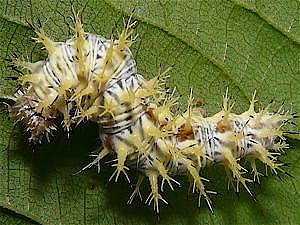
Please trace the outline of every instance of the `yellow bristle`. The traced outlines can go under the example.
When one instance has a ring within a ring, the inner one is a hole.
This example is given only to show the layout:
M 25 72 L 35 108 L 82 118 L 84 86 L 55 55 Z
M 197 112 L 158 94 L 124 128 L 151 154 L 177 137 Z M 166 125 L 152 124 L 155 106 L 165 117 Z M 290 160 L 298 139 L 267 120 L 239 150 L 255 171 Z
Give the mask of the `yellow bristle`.
M 43 44 L 45 48 L 48 52 L 49 55 L 55 54 L 56 50 L 55 42 L 51 40 L 51 39 L 47 37 L 43 29 L 41 28 L 40 30 L 36 31 L 36 34 L 39 36 L 36 38 L 32 38 L 38 43 L 39 43 Z
M 246 183 L 247 182 L 253 182 L 249 179 L 247 179 L 242 176 L 242 172 L 240 171 L 245 170 L 245 169 L 241 167 L 242 166 L 238 164 L 237 160 L 234 156 L 230 149 L 229 149 L 225 147 L 222 150 L 222 155 L 224 158 L 220 163 L 222 164 L 228 169 L 232 172 L 233 176 L 237 181 L 236 191 L 239 192 L 239 181 L 249 193 L 251 195 L 252 195 Z
M 142 201 L 142 198 L 140 192 L 140 187 L 145 177 L 145 175 L 143 175 L 139 174 L 138 180 L 136 186 L 135 184 L 135 188 L 128 201 L 127 200 L 127 204 L 131 204 L 136 195 L 138 195 Z
M 129 168 L 125 166 L 125 163 L 127 156 L 130 152 L 130 150 L 128 146 L 124 143 L 120 141 L 117 141 L 115 144 L 115 148 L 117 155 L 117 163 L 112 165 L 114 167 L 116 167 L 116 169 L 109 179 L 110 181 L 115 175 L 115 181 L 116 183 L 118 179 L 121 172 L 124 174 L 130 184 L 130 181 L 126 171 L 124 170 L 129 170 Z
M 120 35 L 119 36 L 119 40 L 117 41 L 118 47 L 118 49 L 121 53 L 127 45 L 128 48 L 129 47 L 131 46 L 137 37 L 137 34 L 134 38 L 132 35 L 133 33 L 133 29 L 136 24 L 136 22 L 131 23 L 131 21 L 132 15 L 131 15 L 128 20 L 127 23 L 123 19 L 124 27 Z
M 159 212 L 159 200 L 163 201 L 166 204 L 168 204 L 166 200 L 165 201 L 159 193 L 158 190 L 158 176 L 159 176 L 158 172 L 153 170 L 154 171 L 150 171 L 146 174 L 149 180 L 151 188 L 151 192 L 146 200 L 146 202 L 145 203 L 149 205 L 153 202 L 152 201 L 154 202 L 154 209 L 158 214 Z
M 83 27 L 83 26 L 78 15 L 74 13 L 75 25 L 75 27 L 73 29 L 75 34 L 74 47 L 75 51 L 76 49 L 76 66 L 77 64 L 78 72 L 77 76 L 80 82 L 87 82 L 86 66 L 85 63 L 86 59 L 85 55 L 84 50 L 87 44 L 87 42 L 85 39 L 85 33 Z
M 171 189 L 174 190 L 173 185 L 172 187 L 171 181 L 172 181 L 177 184 L 179 185 L 179 184 L 176 180 L 172 178 L 168 175 L 168 171 L 165 167 L 162 162 L 161 162 L 157 159 L 155 159 L 153 163 L 154 169 L 155 167 L 160 175 L 161 175 L 163 179 L 161 185 L 161 191 L 163 191 L 164 182 L 167 181 L 168 184 Z
M 212 203 L 206 192 L 205 187 L 201 179 L 204 179 L 200 177 L 198 172 L 196 168 L 193 166 L 191 161 L 190 160 L 186 160 L 184 166 L 185 164 L 185 166 L 193 180 L 193 194 L 195 191 L 199 192 L 198 205 L 200 208 L 201 197 L 203 196 L 205 199 L 211 211 L 213 211 L 212 208 Z

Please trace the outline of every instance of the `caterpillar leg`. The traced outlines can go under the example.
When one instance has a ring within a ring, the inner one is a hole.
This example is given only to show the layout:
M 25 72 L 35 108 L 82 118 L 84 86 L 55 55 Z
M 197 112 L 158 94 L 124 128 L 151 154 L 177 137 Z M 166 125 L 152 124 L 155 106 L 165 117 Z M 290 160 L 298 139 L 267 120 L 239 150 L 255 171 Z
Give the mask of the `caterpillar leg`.
M 149 172 L 148 172 L 147 176 L 149 180 L 151 188 L 151 192 L 146 200 L 146 204 L 150 205 L 152 202 L 153 201 L 154 205 L 154 209 L 158 214 L 159 212 L 159 200 L 163 201 L 166 205 L 167 204 L 169 203 L 164 199 L 162 197 L 159 193 L 158 190 L 158 179 L 159 173 L 156 171 L 151 171 Z
M 131 204 L 136 195 L 138 195 L 140 198 L 142 202 L 142 197 L 140 192 L 139 190 L 140 186 L 142 183 L 145 177 L 145 176 L 140 174 L 138 178 L 137 185 L 136 183 L 135 188 L 133 192 L 127 202 L 127 204 Z

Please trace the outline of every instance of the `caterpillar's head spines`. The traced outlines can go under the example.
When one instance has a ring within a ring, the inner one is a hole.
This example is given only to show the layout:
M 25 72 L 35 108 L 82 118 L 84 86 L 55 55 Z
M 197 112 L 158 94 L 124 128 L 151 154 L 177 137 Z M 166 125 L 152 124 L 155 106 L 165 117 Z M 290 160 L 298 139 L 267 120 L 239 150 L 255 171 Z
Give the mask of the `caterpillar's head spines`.
M 51 135 L 56 129 L 56 127 L 52 118 L 51 117 L 47 118 L 42 115 L 43 114 L 38 113 L 35 111 L 34 102 L 22 92 L 18 92 L 19 94 L 17 100 L 15 104 L 9 108 L 9 111 L 13 117 L 17 117 L 19 121 L 23 123 L 27 128 L 26 129 L 30 134 L 30 136 L 29 141 L 35 143 L 40 143 L 44 136 L 46 136 L 49 141 L 49 134 Z

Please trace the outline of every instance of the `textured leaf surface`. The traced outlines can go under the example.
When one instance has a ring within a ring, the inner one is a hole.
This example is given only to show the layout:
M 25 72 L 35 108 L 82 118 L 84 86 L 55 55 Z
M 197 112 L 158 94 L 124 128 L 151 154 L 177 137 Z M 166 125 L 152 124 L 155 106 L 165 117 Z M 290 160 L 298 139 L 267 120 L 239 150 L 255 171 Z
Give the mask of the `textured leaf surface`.
M 193 86 L 196 98 L 205 102 L 205 107 L 209 114 L 219 111 L 222 96 L 227 86 L 236 100 L 236 111 L 240 112 L 246 109 L 252 93 L 256 88 L 261 108 L 273 98 L 279 106 L 282 101 L 292 104 L 293 111 L 300 111 L 300 88 L 299 3 L 294 7 L 290 1 L 273 2 L 261 1 L 257 4 L 253 1 L 141 1 L 105 1 L 77 1 L 73 3 L 75 10 L 83 8 L 82 18 L 87 31 L 110 37 L 121 30 L 123 14 L 129 15 L 134 8 L 133 18 L 140 22 L 136 30 L 139 37 L 133 48 L 140 73 L 147 77 L 151 77 L 171 65 L 175 64 L 168 86 L 177 86 L 178 91 L 185 96 Z M 206 170 L 204 176 L 211 180 L 208 187 L 221 193 L 213 198 L 216 213 L 212 215 L 204 204 L 198 210 L 196 196 L 188 193 L 188 181 L 182 180 L 183 186 L 176 191 L 163 193 L 170 203 L 169 207 L 163 207 L 159 219 L 152 213 L 152 209 L 137 201 L 131 206 L 125 205 L 131 191 L 124 179 L 117 184 L 107 182 L 112 171 L 108 164 L 104 164 L 100 176 L 93 170 L 74 175 L 79 169 L 90 161 L 88 154 L 99 146 L 96 126 L 88 124 L 75 130 L 68 140 L 65 134 L 58 135 L 50 144 L 45 144 L 34 152 L 24 139 L 22 129 L 14 126 L 14 121 L 9 121 L 6 114 L 2 114 L 0 121 L 0 205 L 43 224 L 151 224 L 156 223 L 169 224 L 297 224 L 300 220 L 300 199 L 299 195 L 300 181 L 300 145 L 298 141 L 289 140 L 293 148 L 281 159 L 292 164 L 287 170 L 294 175 L 294 179 L 284 176 L 285 183 L 273 176 L 263 180 L 261 185 L 250 185 L 257 198 L 257 203 L 244 191 L 238 196 L 226 188 L 225 172 L 220 167 L 213 167 Z M 18 75 L 7 68 L 7 62 L 3 59 L 10 58 L 14 52 L 32 61 L 41 60 L 47 56 L 31 39 L 34 34 L 27 21 L 37 26 L 39 20 L 46 22 L 44 26 L 47 34 L 57 41 L 63 41 L 69 36 L 72 12 L 72 4 L 68 1 L 1 1 L 0 19 L 0 96 L 10 95 L 15 91 L 16 83 L 5 78 Z M 148 193 L 149 188 L 145 184 L 142 193 L 145 198 Z M 14 219 L 15 214 L 5 214 L 6 218 Z M 292 128 L 299 131 L 299 126 Z
M 271 5 L 269 0 L 262 0 L 258 1 L 254 0 L 235 0 L 236 4 L 251 10 L 255 12 L 261 17 L 273 26 L 291 39 L 300 44 L 300 1 L 291 1 L 281 0 L 273 1 Z
M 37 225 L 39 224 L 34 221 L 19 214 L 17 214 L 7 209 L 1 208 L 0 209 L 0 221 L 1 225 Z

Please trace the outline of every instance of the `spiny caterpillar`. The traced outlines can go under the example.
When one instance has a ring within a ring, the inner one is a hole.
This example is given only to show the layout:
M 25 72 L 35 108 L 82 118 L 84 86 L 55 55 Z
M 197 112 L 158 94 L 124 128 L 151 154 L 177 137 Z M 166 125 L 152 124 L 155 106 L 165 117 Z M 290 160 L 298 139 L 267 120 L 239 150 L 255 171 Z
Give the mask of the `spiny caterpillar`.
M 49 135 L 57 128 L 53 119 L 60 118 L 64 127 L 68 131 L 73 124 L 78 124 L 86 119 L 99 123 L 100 137 L 103 146 L 93 161 L 81 170 L 98 165 L 101 159 L 110 154 L 116 156 L 113 166 L 115 169 L 109 180 L 117 181 L 121 173 L 130 181 L 126 171 L 130 169 L 139 171 L 140 175 L 135 188 L 127 203 L 131 203 L 136 195 L 140 195 L 139 188 L 144 178 L 148 178 L 151 188 L 151 192 L 145 202 L 149 205 L 153 202 L 155 212 L 159 212 L 159 200 L 167 203 L 160 193 L 164 188 L 166 182 L 173 191 L 173 183 L 180 185 L 174 178 L 175 175 L 188 175 L 192 181 L 193 192 L 199 192 L 199 207 L 202 196 L 212 211 L 212 205 L 209 195 L 217 192 L 206 190 L 204 182 L 208 180 L 200 176 L 202 169 L 209 165 L 218 164 L 223 165 L 231 182 L 236 184 L 237 192 L 240 184 L 251 194 L 247 182 L 258 181 L 261 174 L 257 171 L 256 162 L 260 161 L 268 167 L 276 174 L 282 170 L 282 163 L 278 161 L 278 157 L 288 146 L 284 137 L 285 133 L 281 128 L 296 116 L 281 109 L 274 113 L 270 112 L 268 107 L 259 111 L 255 111 L 255 94 L 250 102 L 250 106 L 247 111 L 239 115 L 231 112 L 233 104 L 230 104 L 227 92 L 223 98 L 223 106 L 220 112 L 210 117 L 204 117 L 199 107 L 194 103 L 191 90 L 186 111 L 182 114 L 175 114 L 172 110 L 178 99 L 174 96 L 174 92 L 166 92 L 164 88 L 168 70 L 149 80 L 145 80 L 142 76 L 138 74 L 135 61 L 129 48 L 135 40 L 133 33 L 133 28 L 136 24 L 129 21 L 124 24 L 124 29 L 116 40 L 108 39 L 98 35 L 85 32 L 79 17 L 75 15 L 74 37 L 64 42 L 56 42 L 47 37 L 41 28 L 37 33 L 36 42 L 43 44 L 48 53 L 46 60 L 33 63 L 25 62 L 16 58 L 15 65 L 28 72 L 19 78 L 22 83 L 22 89 L 17 91 L 14 98 L 15 104 L 10 107 L 10 113 L 26 126 L 31 135 L 30 141 L 39 142 L 46 136 L 49 140 Z M 247 170 L 240 165 L 241 158 L 251 163 L 253 180 L 246 177 Z

